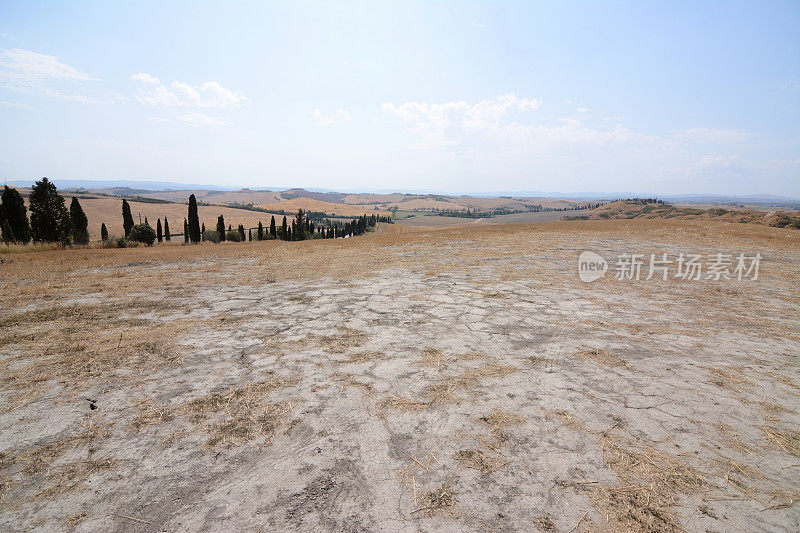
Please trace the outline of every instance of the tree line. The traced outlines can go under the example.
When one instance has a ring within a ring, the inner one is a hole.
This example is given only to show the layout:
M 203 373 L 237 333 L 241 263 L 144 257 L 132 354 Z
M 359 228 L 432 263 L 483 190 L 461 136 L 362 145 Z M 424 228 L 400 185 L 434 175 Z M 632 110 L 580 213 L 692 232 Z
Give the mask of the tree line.
M 89 243 L 88 220 L 76 196 L 72 197 L 69 209 L 54 184 L 45 177 L 33 184 L 29 197 L 29 208 L 16 189 L 5 186 L 0 201 L 0 240 L 5 243 L 27 244 L 32 241 L 36 243 L 58 243 L 64 245 L 85 245 Z M 241 223 L 234 229 L 229 223 L 226 230 L 224 215 L 219 215 L 215 229 L 207 230 L 204 224 L 200 224 L 196 197 L 193 193 L 189 198 L 187 216 L 184 220 L 184 243 L 267 240 L 301 241 L 309 239 L 340 238 L 362 235 L 379 222 L 393 223 L 391 216 L 365 215 L 347 222 L 335 221 L 321 218 L 318 212 L 304 212 L 301 208 L 290 222 L 285 215 L 279 225 L 273 215 L 267 228 L 259 221 L 258 227 L 245 229 Z M 172 235 L 167 217 L 157 219 L 155 229 L 151 227 L 146 216 L 139 224 L 135 223 L 128 200 L 122 199 L 122 224 L 125 235 L 111 241 L 105 221 L 101 225 L 101 241 L 109 246 L 126 247 L 130 241 L 151 245 L 156 242 L 171 241 Z
M 65 245 L 76 244 L 80 245 L 89 243 L 88 222 L 77 197 L 73 196 L 68 210 L 64 199 L 58 192 L 56 186 L 45 177 L 33 184 L 29 197 L 30 220 L 23 198 L 16 189 L 5 186 L 0 201 L 0 240 L 7 244 L 26 244 L 32 241 L 36 243 L 59 243 Z

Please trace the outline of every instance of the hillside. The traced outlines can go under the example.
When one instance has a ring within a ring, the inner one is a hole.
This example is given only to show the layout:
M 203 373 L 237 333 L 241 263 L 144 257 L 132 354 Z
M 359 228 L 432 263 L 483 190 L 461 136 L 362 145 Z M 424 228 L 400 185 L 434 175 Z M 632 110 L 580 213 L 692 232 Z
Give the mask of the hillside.
M 587 203 L 578 201 L 548 198 L 529 198 L 452 196 L 433 194 L 407 194 L 403 193 L 383 194 L 350 194 L 334 192 L 314 192 L 299 188 L 277 191 L 243 189 L 236 191 L 225 191 L 205 189 L 185 190 L 151 191 L 127 188 L 111 188 L 85 189 L 89 193 L 125 196 L 133 195 L 181 203 L 185 203 L 193 193 L 199 202 L 224 205 L 251 205 L 272 210 L 294 211 L 299 208 L 346 216 L 356 216 L 367 212 L 385 214 L 394 209 L 405 211 L 428 213 L 455 211 L 486 211 L 503 210 L 515 212 L 531 211 L 537 208 L 566 208 Z
M 769 225 L 775 227 L 791 227 L 800 230 L 800 216 L 797 212 L 777 211 L 766 212 L 761 210 L 749 209 L 732 210 L 721 208 L 699 209 L 701 208 L 679 207 L 672 204 L 653 201 L 649 199 L 633 199 L 631 200 L 622 200 L 609 203 L 581 215 L 563 217 L 562 220 L 586 220 L 631 219 L 641 218 L 650 219 L 674 219 L 693 220 L 700 219 L 742 223 L 751 223 Z
M 91 240 L 99 239 L 101 224 L 105 223 L 111 237 L 123 235 L 121 210 L 122 198 L 90 197 L 78 195 L 80 203 L 88 219 L 88 227 Z M 259 221 L 268 227 L 272 214 L 250 210 L 216 205 L 209 206 L 200 204 L 198 208 L 199 221 L 208 228 L 215 229 L 218 216 L 223 215 L 225 223 L 237 227 L 240 223 L 247 228 L 256 227 Z M 151 225 L 155 227 L 156 219 L 169 219 L 171 234 L 183 233 L 183 221 L 187 214 L 188 205 L 180 203 L 157 203 L 141 202 L 128 199 L 134 219 L 138 223 L 140 214 L 143 221 L 146 217 Z M 64 194 L 66 205 L 70 204 L 72 195 Z M 275 214 L 276 223 L 280 224 L 283 216 Z M 26 207 L 28 190 L 19 189 L 25 195 Z

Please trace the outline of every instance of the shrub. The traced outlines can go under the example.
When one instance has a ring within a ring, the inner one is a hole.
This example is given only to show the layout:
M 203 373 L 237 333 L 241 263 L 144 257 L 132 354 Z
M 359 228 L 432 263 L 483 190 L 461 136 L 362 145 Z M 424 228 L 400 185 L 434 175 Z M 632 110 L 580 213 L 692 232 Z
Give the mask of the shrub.
M 156 232 L 147 224 L 138 224 L 133 226 L 128 237 L 129 240 L 139 242 L 151 246 L 154 242 L 156 238 Z
M 214 230 L 205 230 L 202 235 L 202 240 L 211 242 L 216 243 L 220 243 L 220 236 L 218 232 Z
M 239 231 L 237 230 L 228 230 L 227 234 L 226 235 L 226 240 L 236 242 L 240 242 L 242 241 L 242 237 Z

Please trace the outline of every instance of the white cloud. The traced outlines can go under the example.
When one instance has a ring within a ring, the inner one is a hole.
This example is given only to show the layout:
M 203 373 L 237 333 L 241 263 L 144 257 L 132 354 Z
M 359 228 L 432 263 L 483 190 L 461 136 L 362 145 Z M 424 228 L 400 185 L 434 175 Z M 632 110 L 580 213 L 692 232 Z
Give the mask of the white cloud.
M 321 127 L 325 127 L 350 121 L 351 117 L 348 111 L 340 108 L 330 115 L 325 115 L 318 109 L 313 110 L 313 114 L 318 120 L 318 125 Z
M 635 143 L 641 147 L 650 147 L 660 139 L 653 137 L 634 133 L 619 123 L 612 129 L 596 129 L 586 126 L 583 121 L 570 118 L 561 119 L 549 125 L 533 122 L 529 113 L 540 108 L 541 103 L 538 99 L 519 98 L 514 95 L 505 95 L 494 99 L 485 100 L 471 105 L 463 101 L 435 104 L 410 102 L 397 106 L 391 103 L 383 103 L 382 112 L 397 118 L 411 131 L 419 135 L 422 142 L 417 146 L 423 148 L 445 147 L 455 151 L 468 152 L 478 155 L 494 152 L 517 152 L 528 155 L 566 149 L 578 145 L 585 147 L 600 147 L 610 144 Z
M 1 49 L 0 54 L 0 85 L 9 89 L 25 93 L 85 102 L 89 102 L 93 100 L 85 96 L 63 91 L 68 87 L 73 87 L 83 82 L 97 80 L 88 74 L 62 62 L 55 56 L 19 49 Z
M 21 109 L 32 109 L 29 105 L 13 102 L 4 101 L 0 101 L 0 107 L 5 107 Z
M 692 142 L 701 143 L 717 143 L 722 144 L 743 142 L 749 139 L 753 136 L 750 132 L 740 129 L 722 129 L 700 128 L 690 128 L 692 129 L 680 130 L 672 132 L 674 137 Z
M 162 84 L 159 79 L 146 73 L 138 73 L 131 76 L 132 80 L 138 82 L 138 89 L 136 97 L 139 102 L 149 105 L 180 106 L 191 106 L 213 108 L 222 108 L 238 106 L 250 101 L 243 93 L 226 88 L 216 81 L 206 82 L 196 86 L 174 80 L 169 86 Z
M 708 154 L 701 158 L 699 162 L 695 164 L 693 168 L 701 173 L 712 174 L 729 174 L 733 173 L 738 174 L 742 173 L 750 169 L 751 165 L 738 154 L 734 154 L 726 156 L 716 156 Z
M 229 124 L 226 120 L 208 116 L 197 112 L 189 112 L 177 116 L 178 119 L 195 126 L 212 126 L 216 127 L 225 126 Z
M 582 114 L 588 113 L 589 109 L 588 107 L 580 107 L 576 109 L 576 111 L 577 113 Z
M 520 118 L 526 113 L 537 110 L 541 104 L 539 99 L 519 98 L 512 94 L 506 94 L 493 99 L 484 100 L 471 105 L 463 101 L 434 104 L 411 102 L 396 106 L 392 103 L 383 103 L 382 111 L 399 119 L 410 129 L 421 134 L 425 143 L 432 145 L 451 145 L 459 143 L 463 138 L 478 135 L 494 135 L 506 133 L 519 129 L 520 125 L 515 119 Z

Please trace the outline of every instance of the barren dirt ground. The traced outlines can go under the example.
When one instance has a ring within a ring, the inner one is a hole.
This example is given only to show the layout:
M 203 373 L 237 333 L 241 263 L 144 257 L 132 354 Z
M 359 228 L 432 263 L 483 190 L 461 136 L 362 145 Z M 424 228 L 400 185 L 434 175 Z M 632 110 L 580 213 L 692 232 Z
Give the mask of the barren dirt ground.
M 800 231 L 740 225 L 648 220 L 478 226 L 399 233 L 388 230 L 356 239 L 294 243 L 277 242 L 8 254 L 0 265 L 0 501 L 0 530 L 104 531 L 289 530 L 356 531 L 797 531 L 800 527 L 800 319 Z M 619 253 L 763 254 L 757 281 L 616 281 L 612 276 L 587 284 L 578 280 L 576 259 L 587 248 L 612 259 Z

